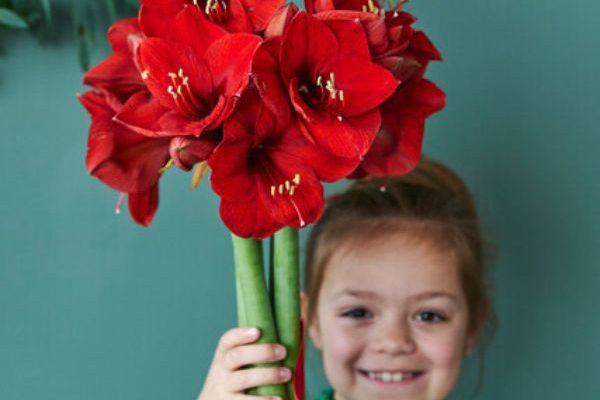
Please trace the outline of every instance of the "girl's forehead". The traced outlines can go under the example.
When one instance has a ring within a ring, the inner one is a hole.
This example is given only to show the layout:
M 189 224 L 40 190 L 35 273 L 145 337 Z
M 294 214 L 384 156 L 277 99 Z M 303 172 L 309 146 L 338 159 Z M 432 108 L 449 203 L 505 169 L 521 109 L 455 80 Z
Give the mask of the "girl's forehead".
M 397 235 L 372 241 L 361 246 L 343 246 L 335 251 L 326 268 L 322 290 L 332 295 L 345 291 L 368 291 L 381 294 L 392 294 L 396 296 L 408 296 L 424 292 L 448 292 L 458 296 L 462 294 L 458 270 L 458 264 L 453 252 L 423 240 L 416 240 L 410 237 L 402 237 Z

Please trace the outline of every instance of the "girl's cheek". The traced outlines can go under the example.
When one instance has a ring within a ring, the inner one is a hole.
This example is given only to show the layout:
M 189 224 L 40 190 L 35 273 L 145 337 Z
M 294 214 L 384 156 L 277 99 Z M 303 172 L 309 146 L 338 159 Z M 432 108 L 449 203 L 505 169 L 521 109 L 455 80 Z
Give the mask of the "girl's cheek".
M 455 366 L 461 362 L 463 355 L 463 348 L 464 344 L 462 339 L 463 338 L 457 335 L 443 335 L 445 336 L 430 337 L 423 340 L 422 346 L 422 350 L 433 363 L 440 367 L 450 368 Z
M 360 350 L 362 340 L 360 335 L 357 335 L 355 331 L 334 323 L 323 325 L 322 337 L 324 346 L 323 350 L 340 359 L 352 359 Z

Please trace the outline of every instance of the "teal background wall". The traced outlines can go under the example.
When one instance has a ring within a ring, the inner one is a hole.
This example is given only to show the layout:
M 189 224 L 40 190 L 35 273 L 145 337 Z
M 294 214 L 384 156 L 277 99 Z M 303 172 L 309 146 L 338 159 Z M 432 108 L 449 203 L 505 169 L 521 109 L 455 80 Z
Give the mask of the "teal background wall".
M 74 98 L 82 90 L 75 46 L 68 40 L 57 46 L 41 46 L 27 35 L 0 33 L 0 242 L 0 400 L 196 399 L 219 335 L 235 323 L 232 259 L 228 234 L 218 219 L 218 200 L 205 183 L 195 192 L 189 191 L 189 176 L 173 168 L 162 181 L 160 208 L 151 229 L 136 227 L 127 214 L 113 215 L 118 195 L 87 175 L 83 164 L 89 118 Z M 562 2 L 510 0 L 499 2 L 433 0 L 411 2 L 407 8 L 421 19 L 416 25 L 427 32 L 443 53 L 446 61 L 432 66 L 429 76 L 448 92 L 448 107 L 429 121 L 424 150 L 457 170 L 474 189 L 485 224 L 501 250 L 492 270 L 500 328 L 488 350 L 483 389 L 476 398 L 490 400 L 599 399 L 600 322 L 597 317 L 600 304 L 600 211 L 598 112 L 600 108 L 600 36 L 597 31 L 600 4 L 589 0 Z M 308 363 L 309 394 L 312 399 L 325 384 L 316 352 L 310 352 Z M 471 361 L 453 399 L 468 399 L 475 384 L 477 364 Z

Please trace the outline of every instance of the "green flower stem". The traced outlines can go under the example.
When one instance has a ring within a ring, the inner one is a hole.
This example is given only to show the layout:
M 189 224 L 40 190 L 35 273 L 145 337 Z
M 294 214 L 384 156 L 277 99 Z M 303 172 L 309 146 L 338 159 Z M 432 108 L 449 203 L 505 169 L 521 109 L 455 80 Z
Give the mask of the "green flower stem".
M 242 291 L 242 286 L 240 280 L 241 279 L 237 279 L 237 273 L 236 276 L 236 292 L 237 308 L 238 326 L 242 327 L 244 326 L 248 326 L 247 317 L 246 318 L 244 298 Z
M 271 293 L 273 293 L 275 319 L 280 343 L 287 348 L 287 357 L 284 361 L 284 365 L 293 371 L 297 361 L 300 345 L 300 303 L 299 248 L 298 229 L 285 227 L 274 234 L 273 264 Z M 291 380 L 287 385 L 289 399 L 294 399 L 293 384 Z
M 261 336 L 258 343 L 278 343 L 277 333 L 265 280 L 263 265 L 262 248 L 262 242 L 254 239 L 244 239 L 232 234 L 236 278 L 238 291 L 243 299 L 243 304 L 239 318 L 243 318 L 248 326 L 257 326 L 261 331 Z M 274 395 L 279 396 L 283 399 L 287 399 L 287 391 L 285 385 L 272 385 L 256 388 L 249 392 L 255 395 Z M 260 366 L 272 367 L 281 364 L 277 363 L 269 363 Z M 242 301 L 238 300 L 238 306 Z

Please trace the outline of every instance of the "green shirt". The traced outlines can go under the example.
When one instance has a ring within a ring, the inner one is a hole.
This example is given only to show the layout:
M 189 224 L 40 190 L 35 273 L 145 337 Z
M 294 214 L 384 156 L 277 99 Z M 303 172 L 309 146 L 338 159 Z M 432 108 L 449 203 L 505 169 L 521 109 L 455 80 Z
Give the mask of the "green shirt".
M 325 389 L 327 390 L 323 391 L 319 399 L 320 400 L 333 400 L 333 393 L 334 393 L 333 389 L 329 388 L 331 389 Z

